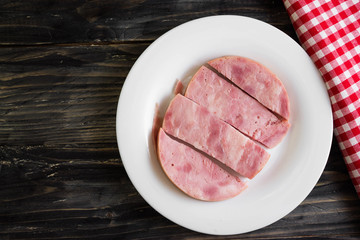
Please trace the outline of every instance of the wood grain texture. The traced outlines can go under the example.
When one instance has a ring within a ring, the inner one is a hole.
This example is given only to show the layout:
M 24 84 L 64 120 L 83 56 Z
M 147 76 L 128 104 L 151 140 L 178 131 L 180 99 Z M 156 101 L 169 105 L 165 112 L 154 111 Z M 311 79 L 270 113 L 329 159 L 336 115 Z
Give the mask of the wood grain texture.
M 280 220 L 260 230 L 236 236 L 212 236 L 194 232 L 177 225 L 160 215 L 146 203 L 133 186 L 123 167 L 117 146 L 115 132 L 115 119 L 118 98 L 125 79 L 131 67 L 139 56 L 152 41 L 171 28 L 189 20 L 206 15 L 225 14 L 239 14 L 263 20 L 281 29 L 296 40 L 295 34 L 281 1 L 108 1 L 34 1 L 0 1 L 0 84 L 0 239 L 360 239 L 360 202 L 351 183 L 336 140 L 334 140 L 325 170 L 316 186 L 307 198 L 292 212 Z
M 0 70 L 2 74 L 0 90 L 1 101 L 0 110 L 2 127 L 0 131 L 0 135 L 5 140 L 7 145 L 29 144 L 34 145 L 47 144 L 45 145 L 61 144 L 70 147 L 73 142 L 77 146 L 84 144 L 100 144 L 105 145 L 113 140 L 114 134 L 116 104 L 125 78 L 131 66 L 137 57 L 148 44 L 124 45 L 89 46 L 77 47 L 70 46 L 66 47 L 32 48 L 14 48 L 0 49 Z M 89 126 L 97 126 L 93 130 Z
M 249 16 L 269 23 L 295 37 L 290 21 L 281 1 L 262 0 L 252 1 L 248 0 L 244 1 L 219 0 L 201 1 L 136 0 L 132 1 L 114 0 L 94 0 L 90 1 L 70 0 L 61 1 L 41 0 L 22 1 L 0 0 L 0 45 L 22 45 L 64 43 L 110 42 L 139 41 L 152 41 L 170 29 L 190 20 L 205 16 L 229 14 Z

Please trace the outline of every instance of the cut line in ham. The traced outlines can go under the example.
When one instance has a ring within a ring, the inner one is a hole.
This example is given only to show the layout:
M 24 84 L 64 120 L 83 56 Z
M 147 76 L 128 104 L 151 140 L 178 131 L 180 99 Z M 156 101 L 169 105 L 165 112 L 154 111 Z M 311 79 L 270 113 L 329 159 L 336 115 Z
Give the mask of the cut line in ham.
M 267 147 L 272 148 L 276 146 L 281 141 L 288 131 L 290 124 L 285 120 L 280 119 L 256 100 L 231 83 L 221 77 L 216 73 L 204 66 L 202 66 L 196 73 L 191 80 L 185 92 L 185 96 L 203 106 L 207 108 L 212 113 L 231 125 L 254 140 L 259 142 Z
M 213 157 L 234 170 L 243 176 L 251 179 L 257 175 L 264 167 L 270 156 L 266 151 L 247 137 L 228 124 L 209 112 L 206 108 L 179 94 L 177 94 L 171 102 L 165 114 L 162 127 L 165 132 L 188 143 L 198 149 Z
M 246 183 L 237 177 L 230 174 L 223 169 L 203 154 L 184 144 L 170 137 L 160 128 L 158 136 L 158 154 L 161 165 L 165 173 L 172 182 L 176 186 L 185 193 L 193 198 L 205 201 L 219 201 L 231 198 L 237 195 L 246 188 Z
M 227 56 L 223 57 L 217 58 L 208 62 L 209 65 L 228 79 L 240 88 L 256 99 L 262 104 L 285 119 L 289 120 L 290 114 L 290 105 L 287 93 L 282 83 L 269 69 L 257 62 L 247 58 L 238 56 Z

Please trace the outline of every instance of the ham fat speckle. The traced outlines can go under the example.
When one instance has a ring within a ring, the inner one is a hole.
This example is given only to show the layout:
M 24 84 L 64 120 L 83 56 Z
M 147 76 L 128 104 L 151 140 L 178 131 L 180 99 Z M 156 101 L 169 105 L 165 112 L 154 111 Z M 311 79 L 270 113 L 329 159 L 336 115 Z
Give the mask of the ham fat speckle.
M 210 201 L 218 201 L 231 198 L 239 194 L 242 190 L 246 188 L 246 183 L 237 177 L 230 174 L 216 164 L 204 155 L 190 147 L 171 138 L 160 128 L 158 136 L 158 154 L 161 165 L 168 178 L 181 190 L 188 195 L 199 200 Z
M 188 143 L 223 163 L 245 177 L 252 179 L 264 166 L 268 160 L 270 156 L 265 150 L 231 126 L 210 113 L 206 108 L 198 104 L 179 94 L 171 101 L 171 102 L 165 114 L 162 126 L 165 132 Z
M 281 81 L 270 71 L 264 66 L 254 61 L 247 58 L 236 56 L 226 56 L 211 60 L 207 63 L 243 90 L 256 99 L 266 107 L 286 119 L 289 119 L 290 113 L 289 99 L 286 91 Z
M 288 121 L 280 119 L 261 104 L 253 98 L 235 86 L 219 76 L 214 72 L 203 65 L 193 77 L 188 86 L 186 91 L 185 96 L 205 107 L 212 113 L 233 126 L 251 138 L 261 143 L 267 147 L 272 148 L 280 142 L 286 134 L 290 126 Z

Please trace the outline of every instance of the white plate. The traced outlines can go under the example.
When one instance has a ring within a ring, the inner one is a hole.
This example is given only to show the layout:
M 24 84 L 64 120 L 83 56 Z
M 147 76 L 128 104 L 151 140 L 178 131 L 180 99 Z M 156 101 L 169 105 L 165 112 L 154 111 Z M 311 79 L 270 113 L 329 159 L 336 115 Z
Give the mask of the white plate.
M 306 197 L 314 187 L 322 173 L 327 161 L 332 139 L 332 113 L 327 93 L 322 79 L 309 57 L 299 45 L 284 33 L 266 23 L 246 17 L 234 16 L 215 16 L 198 19 L 181 25 L 167 32 L 148 47 L 135 63 L 127 77 L 119 99 L 116 123 L 118 144 L 122 161 L 127 173 L 138 192 L 158 212 L 175 223 L 198 232 L 219 235 L 237 234 L 252 231 L 268 225 L 280 219 L 297 207 Z M 202 64 L 211 59 L 226 55 L 236 55 L 248 57 L 262 63 L 274 72 L 283 82 L 290 98 L 291 107 L 290 130 L 282 143 L 270 151 L 271 157 L 264 169 L 250 182 L 248 188 L 235 198 L 219 202 L 205 202 L 193 199 L 184 194 L 171 183 L 163 172 L 157 159 L 151 135 L 155 106 L 158 102 L 162 113 L 172 97 L 172 92 L 177 79 L 186 82 Z

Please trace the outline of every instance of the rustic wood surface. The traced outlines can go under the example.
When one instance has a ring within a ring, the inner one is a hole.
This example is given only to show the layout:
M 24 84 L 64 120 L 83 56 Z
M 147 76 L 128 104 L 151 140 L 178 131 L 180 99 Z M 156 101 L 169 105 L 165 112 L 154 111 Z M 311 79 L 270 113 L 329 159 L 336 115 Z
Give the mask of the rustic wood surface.
M 156 0 L 112 1 L 106 0 L 100 1 L 70 0 L 58 1 L 42 0 L 20 1 L 0 1 L 0 239 L 235 239 L 360 239 L 360 202 L 351 183 L 337 143 L 334 139 L 326 168 L 315 188 L 297 208 L 282 219 L 262 229 L 241 235 L 229 236 L 214 236 L 197 233 L 177 225 L 160 215 L 146 203 L 132 185 L 123 167 L 116 143 L 115 120 L 118 97 L 129 70 L 144 49 L 163 33 L 180 24 L 199 17 L 223 14 L 232 14 L 252 17 L 272 24 L 296 40 L 296 36 L 281 1 L 252 0 L 238 1 L 225 0 L 197 1 L 160 1 Z

